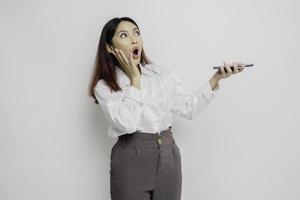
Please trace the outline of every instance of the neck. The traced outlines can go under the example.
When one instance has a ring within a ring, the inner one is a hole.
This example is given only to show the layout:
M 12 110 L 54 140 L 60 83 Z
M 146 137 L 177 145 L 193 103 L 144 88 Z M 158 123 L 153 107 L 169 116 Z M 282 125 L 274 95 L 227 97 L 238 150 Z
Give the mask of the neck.
M 140 64 L 137 64 L 137 66 L 139 70 L 141 75 L 142 75 L 142 72 Z

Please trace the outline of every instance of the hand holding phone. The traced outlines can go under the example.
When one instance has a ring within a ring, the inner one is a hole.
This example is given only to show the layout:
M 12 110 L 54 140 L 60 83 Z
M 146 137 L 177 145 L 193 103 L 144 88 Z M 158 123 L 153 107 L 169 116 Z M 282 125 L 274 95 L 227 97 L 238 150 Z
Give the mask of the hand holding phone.
M 250 67 L 254 66 L 254 64 L 247 64 L 243 67 Z M 213 69 L 219 69 L 223 66 L 214 66 Z M 230 66 L 231 69 L 234 70 L 233 66 Z M 226 68 L 223 69 L 227 72 Z M 242 67 L 240 66 L 239 66 L 237 67 Z

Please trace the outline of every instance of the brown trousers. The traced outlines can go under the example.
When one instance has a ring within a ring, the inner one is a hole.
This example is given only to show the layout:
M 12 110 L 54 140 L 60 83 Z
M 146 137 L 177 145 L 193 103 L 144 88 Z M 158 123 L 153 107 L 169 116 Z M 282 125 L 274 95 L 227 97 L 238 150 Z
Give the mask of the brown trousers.
M 173 137 L 170 126 L 168 129 L 156 134 L 147 133 L 138 131 L 136 132 L 119 136 L 118 140 L 113 146 L 111 151 L 110 174 L 110 194 L 112 200 L 180 200 L 181 198 L 182 181 L 181 162 L 181 156 L 180 151 Z

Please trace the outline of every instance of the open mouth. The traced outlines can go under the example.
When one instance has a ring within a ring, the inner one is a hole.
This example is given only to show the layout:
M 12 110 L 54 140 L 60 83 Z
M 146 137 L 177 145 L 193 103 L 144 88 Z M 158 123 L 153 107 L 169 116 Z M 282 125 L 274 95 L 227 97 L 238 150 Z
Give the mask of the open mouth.
M 132 51 L 133 57 L 137 58 L 139 54 L 139 50 L 138 47 L 134 48 Z

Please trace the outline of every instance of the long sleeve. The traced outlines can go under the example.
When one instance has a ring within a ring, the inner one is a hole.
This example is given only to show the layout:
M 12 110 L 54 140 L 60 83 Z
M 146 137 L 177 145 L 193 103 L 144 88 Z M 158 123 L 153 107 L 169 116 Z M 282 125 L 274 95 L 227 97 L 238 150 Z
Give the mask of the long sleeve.
M 106 117 L 110 121 L 111 125 L 117 128 L 122 132 L 131 133 L 136 131 L 141 117 L 143 106 L 144 101 L 144 97 L 139 89 L 134 86 L 130 85 L 126 85 L 123 91 L 111 92 L 109 87 L 103 81 L 99 81 L 94 90 L 94 93 Z
M 195 92 L 191 94 L 186 93 L 183 88 L 181 84 L 181 80 L 179 78 L 173 71 L 169 71 L 169 75 L 167 77 L 167 81 L 168 87 L 170 91 L 170 96 L 172 104 L 171 109 L 172 107 L 172 112 L 180 116 L 189 120 L 193 119 L 205 110 L 211 101 L 213 100 L 220 88 L 219 84 L 215 88 L 213 91 L 211 87 L 209 81 L 207 81 Z

